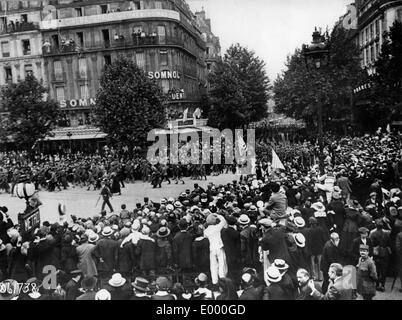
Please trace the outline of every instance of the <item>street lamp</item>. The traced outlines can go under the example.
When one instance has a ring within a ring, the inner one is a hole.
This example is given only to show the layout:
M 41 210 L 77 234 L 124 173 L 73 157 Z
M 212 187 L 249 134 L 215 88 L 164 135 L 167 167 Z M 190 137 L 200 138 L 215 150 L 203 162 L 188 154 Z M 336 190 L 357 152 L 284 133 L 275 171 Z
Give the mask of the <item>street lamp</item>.
M 71 153 L 72 153 L 72 149 L 71 140 L 72 133 L 69 131 L 68 133 L 67 131 L 67 136 L 69 140 L 70 152 Z
M 35 184 L 28 182 L 19 182 L 15 187 L 15 194 L 21 199 L 25 199 L 26 203 L 26 207 L 23 213 L 18 213 L 18 221 L 22 232 L 27 233 L 31 231 L 40 226 L 40 214 L 38 206 L 40 205 L 40 201 L 38 199 L 34 199 L 33 197 L 35 193 Z
M 312 36 L 313 40 L 310 45 L 303 45 L 302 52 L 303 56 L 304 56 L 307 69 L 315 69 L 317 74 L 329 63 L 329 46 L 324 36 L 316 28 Z M 318 128 L 318 137 L 320 153 L 319 158 L 320 170 L 322 174 L 324 170 L 324 164 L 323 151 L 324 147 L 323 142 L 323 134 L 322 111 L 322 96 L 320 92 L 317 98 L 317 106 Z M 318 87 L 320 84 L 318 81 L 317 83 Z

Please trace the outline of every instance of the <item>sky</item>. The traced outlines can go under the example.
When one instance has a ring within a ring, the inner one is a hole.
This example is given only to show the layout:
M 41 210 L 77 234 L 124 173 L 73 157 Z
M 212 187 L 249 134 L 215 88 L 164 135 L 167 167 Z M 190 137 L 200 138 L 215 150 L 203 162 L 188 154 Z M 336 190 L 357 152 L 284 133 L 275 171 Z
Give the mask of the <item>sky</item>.
M 341 16 L 347 13 L 347 5 L 353 2 L 352 0 L 186 0 L 193 11 L 201 10 L 202 6 L 206 12 L 207 17 L 211 19 L 212 32 L 221 39 L 222 55 L 231 44 L 238 43 L 254 51 L 266 63 L 267 73 L 272 83 L 277 78 L 277 74 L 284 70 L 287 56 L 293 52 L 304 43 L 310 43 L 312 39 L 312 33 L 315 26 L 320 27 L 325 30 L 327 26 L 331 29 Z

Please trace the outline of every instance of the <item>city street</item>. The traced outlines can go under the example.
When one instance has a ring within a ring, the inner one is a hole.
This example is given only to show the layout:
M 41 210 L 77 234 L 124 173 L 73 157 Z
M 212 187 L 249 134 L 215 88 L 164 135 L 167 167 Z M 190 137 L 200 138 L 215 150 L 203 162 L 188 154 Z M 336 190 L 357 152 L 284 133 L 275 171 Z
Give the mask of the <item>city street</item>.
M 99 197 L 99 190 L 95 191 L 87 191 L 86 188 L 70 187 L 67 190 L 51 192 L 43 191 L 39 191 L 39 197 L 43 204 L 40 208 L 41 216 L 41 221 L 57 222 L 59 218 L 58 213 L 58 204 L 63 203 L 66 207 L 67 216 L 73 214 L 79 217 L 91 217 L 96 213 L 100 213 L 102 199 L 95 208 L 95 205 Z M 204 189 L 209 182 L 226 184 L 239 177 L 231 174 L 217 176 L 209 176 L 208 181 L 202 180 L 192 180 L 188 178 L 184 179 L 185 183 L 184 185 L 180 182 L 176 185 L 173 181 L 170 185 L 166 182 L 162 182 L 162 188 L 153 189 L 150 183 L 145 183 L 138 181 L 132 184 L 126 184 L 126 188 L 122 188 L 122 196 L 114 195 L 111 201 L 113 207 L 116 213 L 119 213 L 121 204 L 127 204 L 127 209 L 132 210 L 135 206 L 137 202 L 143 202 L 144 197 L 148 197 L 152 202 L 159 202 L 162 197 L 176 197 L 188 188 L 192 190 L 194 183 L 198 183 Z M 12 197 L 8 194 L 1 193 L 0 196 L 0 205 L 7 206 L 9 210 L 9 214 L 13 221 L 17 221 L 17 214 L 25 209 L 25 201 L 16 197 Z M 107 213 L 109 210 L 106 205 Z

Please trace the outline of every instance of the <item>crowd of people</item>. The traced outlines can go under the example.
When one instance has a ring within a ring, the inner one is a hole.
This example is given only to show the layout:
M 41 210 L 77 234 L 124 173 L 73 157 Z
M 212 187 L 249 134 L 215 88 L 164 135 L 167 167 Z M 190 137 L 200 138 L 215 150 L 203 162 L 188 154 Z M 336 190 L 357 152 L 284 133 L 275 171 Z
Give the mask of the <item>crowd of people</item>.
M 274 170 L 267 155 L 259 156 L 255 173 L 223 185 L 209 183 L 205 189 L 196 183 L 175 198 L 145 199 L 133 209 L 122 205 L 119 213 L 106 211 L 84 218 L 71 217 L 71 221 L 65 221 L 65 215 L 56 223 L 44 222 L 34 233 L 23 234 L 8 216 L 7 207 L 0 207 L 0 268 L 1 276 L 0 295 L 1 299 L 134 300 L 152 299 L 157 300 L 193 299 L 200 300 L 347 300 L 359 297 L 370 301 L 379 291 L 391 290 L 385 286 L 387 277 L 399 277 L 402 285 L 402 241 L 401 138 L 384 132 L 365 137 L 335 140 L 325 147 L 324 173 L 317 165 L 304 164 L 296 159 L 285 161 L 285 170 Z M 55 285 L 49 288 L 45 285 L 43 269 L 47 266 L 54 266 L 56 273 Z M 24 293 L 17 291 L 20 282 L 32 284 Z

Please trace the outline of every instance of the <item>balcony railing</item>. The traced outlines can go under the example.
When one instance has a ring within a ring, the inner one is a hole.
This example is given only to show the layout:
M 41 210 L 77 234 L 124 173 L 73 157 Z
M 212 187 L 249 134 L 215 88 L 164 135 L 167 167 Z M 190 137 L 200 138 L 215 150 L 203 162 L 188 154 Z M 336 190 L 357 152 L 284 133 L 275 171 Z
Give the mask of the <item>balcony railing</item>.
M 39 30 L 39 24 L 30 22 L 24 22 L 22 23 L 16 24 L 0 25 L 0 34 L 12 33 L 19 32 L 30 31 L 35 30 Z
M 70 53 L 87 52 L 94 51 L 105 48 L 105 49 L 110 48 L 112 49 L 137 47 L 173 45 L 179 46 L 187 49 L 182 39 L 175 37 L 166 37 L 150 36 L 142 37 L 134 35 L 128 38 L 122 37 L 118 38 L 120 39 L 99 42 L 93 46 L 89 47 L 82 47 L 74 42 L 75 43 L 71 43 L 63 44 L 58 46 L 52 45 L 48 42 L 43 44 L 42 49 L 43 55 L 49 55 Z
M 161 18 L 172 19 L 180 22 L 180 14 L 177 12 L 172 10 L 156 9 L 148 9 L 146 10 L 138 10 L 126 11 L 114 12 L 105 14 L 101 14 L 86 16 L 69 18 L 61 19 L 56 19 L 45 21 L 40 21 L 40 30 L 50 30 L 55 29 L 72 27 L 84 25 L 99 24 L 103 24 L 113 22 L 118 22 L 126 20 L 138 19 L 155 18 Z

